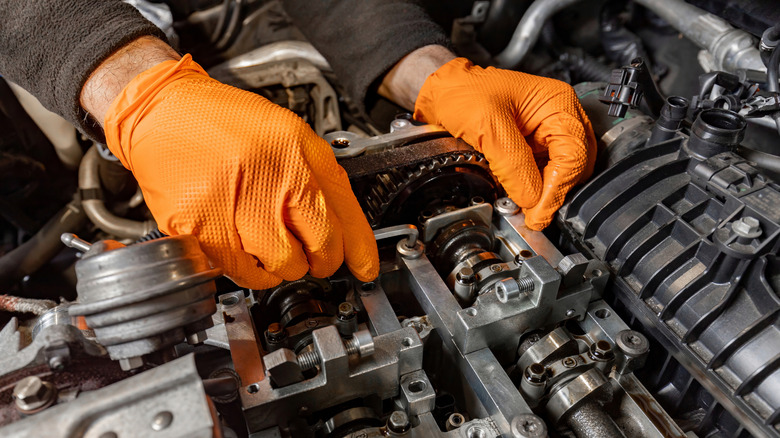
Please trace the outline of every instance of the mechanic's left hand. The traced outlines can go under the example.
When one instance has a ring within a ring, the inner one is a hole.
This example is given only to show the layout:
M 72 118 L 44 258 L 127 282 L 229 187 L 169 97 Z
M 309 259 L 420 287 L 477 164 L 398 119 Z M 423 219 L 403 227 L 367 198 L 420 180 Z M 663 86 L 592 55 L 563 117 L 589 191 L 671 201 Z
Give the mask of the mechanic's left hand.
M 462 138 L 486 156 L 492 170 L 511 197 L 524 211 L 528 228 L 541 230 L 551 223 L 554 214 L 563 203 L 566 193 L 576 184 L 585 180 L 592 174 L 596 156 L 596 140 L 590 123 L 572 87 L 560 81 L 507 70 L 476 67 L 465 58 L 456 58 L 443 65 L 426 79 L 417 97 L 414 116 L 419 121 L 441 125 L 453 135 Z M 541 175 L 538 166 L 544 166 Z

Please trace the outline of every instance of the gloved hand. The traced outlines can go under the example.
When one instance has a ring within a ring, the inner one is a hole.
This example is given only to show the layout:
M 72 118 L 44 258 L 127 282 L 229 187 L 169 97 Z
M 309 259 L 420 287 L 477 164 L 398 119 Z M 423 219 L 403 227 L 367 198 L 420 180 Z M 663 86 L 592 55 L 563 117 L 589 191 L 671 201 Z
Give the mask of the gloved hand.
M 149 207 L 161 231 L 170 234 L 190 233 L 196 236 L 208 258 L 239 285 L 257 289 L 274 286 L 282 280 L 296 280 L 309 272 L 316 277 L 330 276 L 344 261 L 359 280 L 370 281 L 378 275 L 378 254 L 373 234 L 350 187 L 346 173 L 337 163 L 329 145 L 319 137 L 296 115 L 255 94 L 226 85 L 212 79 L 187 55 L 180 61 L 165 61 L 135 77 L 113 102 L 105 117 L 105 132 L 109 148 L 136 177 Z
M 581 107 L 572 87 L 560 81 L 492 67 L 484 69 L 463 58 L 456 58 L 442 66 L 426 79 L 417 97 L 414 116 L 417 120 L 433 124 L 440 124 L 455 136 L 463 139 L 485 155 L 492 170 L 513 200 L 524 209 L 526 226 L 539 231 L 548 225 L 571 187 L 592 175 L 596 154 L 596 140 L 589 121 Z M 544 167 L 541 175 L 538 167 Z

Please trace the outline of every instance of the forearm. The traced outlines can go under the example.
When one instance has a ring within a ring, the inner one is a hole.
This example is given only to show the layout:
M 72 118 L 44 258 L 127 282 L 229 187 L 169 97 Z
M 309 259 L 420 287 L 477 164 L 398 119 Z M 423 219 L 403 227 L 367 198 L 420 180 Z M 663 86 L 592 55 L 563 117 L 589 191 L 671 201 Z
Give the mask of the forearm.
M 119 0 L 0 0 L 0 73 L 32 93 L 49 109 L 60 114 L 95 138 L 102 139 L 102 130 L 86 118 L 79 99 L 84 83 L 97 66 L 109 56 L 140 37 L 150 35 L 165 39 L 165 35 L 131 6 Z
M 440 67 L 456 57 L 449 49 L 440 45 L 428 45 L 411 52 L 399 61 L 384 77 L 378 88 L 378 93 L 410 111 L 414 109 L 416 98 L 426 79 Z
M 375 92 L 383 77 L 407 55 L 426 46 L 447 44 L 447 39 L 442 29 L 430 19 L 422 6 L 415 0 L 284 0 L 283 5 L 295 24 L 311 42 L 328 60 L 340 82 L 354 102 L 361 106 L 365 104 L 366 97 Z
M 181 59 L 180 55 L 166 43 L 155 37 L 145 36 L 133 41 L 112 54 L 97 67 L 88 78 L 81 90 L 80 97 L 80 104 L 84 110 L 102 126 L 107 111 L 114 99 L 134 77 L 146 70 L 164 61 Z

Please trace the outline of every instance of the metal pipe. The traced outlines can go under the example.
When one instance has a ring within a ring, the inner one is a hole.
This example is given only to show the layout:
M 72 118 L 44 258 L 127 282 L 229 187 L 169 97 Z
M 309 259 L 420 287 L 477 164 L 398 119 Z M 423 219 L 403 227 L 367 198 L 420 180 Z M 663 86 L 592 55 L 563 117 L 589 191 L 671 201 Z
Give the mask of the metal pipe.
M 561 10 L 569 6 L 578 2 L 580 0 L 536 0 L 528 9 L 522 18 L 514 32 L 510 41 L 506 48 L 493 59 L 496 65 L 503 68 L 514 68 L 518 66 L 536 42 L 545 23 L 554 15 Z
M 5 288 L 9 287 L 26 276 L 36 271 L 63 249 L 60 240 L 60 235 L 65 232 L 78 231 L 86 221 L 86 214 L 78 201 L 72 201 L 51 218 L 34 236 L 24 243 L 6 254 L 0 257 L 0 287 Z
M 681 0 L 635 0 L 640 4 L 652 11 L 699 46 L 711 53 L 718 69 L 733 72 L 739 69 L 766 71 L 753 37 L 749 33 L 734 28 L 721 18 L 706 12 Z M 493 59 L 496 65 L 503 68 L 514 68 L 519 65 L 536 42 L 546 21 L 558 12 L 580 0 L 536 0 L 527 10 L 517 27 L 507 47 Z
M 138 221 L 122 218 L 115 215 L 107 209 L 103 200 L 98 198 L 82 199 L 82 205 L 89 219 L 99 228 L 107 233 L 123 238 L 139 239 L 157 227 L 155 221 Z M 96 146 L 92 146 L 85 155 L 79 168 L 79 188 L 82 192 L 89 191 L 98 193 L 101 188 L 99 173 L 99 166 L 101 158 L 97 150 Z
M 733 72 L 739 69 L 766 71 L 755 42 L 753 38 L 749 33 L 733 27 L 724 20 L 715 15 L 706 12 L 681 0 L 635 0 L 640 4 L 649 9 L 700 47 L 706 50 L 713 56 L 717 69 Z

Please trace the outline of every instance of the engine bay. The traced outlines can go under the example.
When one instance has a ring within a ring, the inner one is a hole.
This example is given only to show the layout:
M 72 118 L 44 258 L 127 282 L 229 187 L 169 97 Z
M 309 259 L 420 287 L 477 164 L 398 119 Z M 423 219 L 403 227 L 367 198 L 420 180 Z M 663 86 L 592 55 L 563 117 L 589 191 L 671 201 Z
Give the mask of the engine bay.
M 7 287 L 0 310 L 0 436 L 7 437 L 387 437 L 780 437 L 780 258 L 780 148 L 780 99 L 774 55 L 780 35 L 769 32 L 780 19 L 772 1 L 562 1 L 506 2 L 495 0 L 429 6 L 432 14 L 444 15 L 455 49 L 477 61 L 571 82 L 599 140 L 596 170 L 588 182 L 572 190 L 552 225 L 542 232 L 526 228 L 522 210 L 505 193 L 481 153 L 440 127 L 418 123 L 408 114 L 381 101 L 365 114 L 344 96 L 324 57 L 284 25 L 257 48 L 259 23 L 278 22 L 278 2 L 223 2 L 194 11 L 174 3 L 129 1 L 204 60 L 213 78 L 257 93 L 301 115 L 332 147 L 375 234 L 381 263 L 378 279 L 359 282 L 345 267 L 329 278 L 306 277 L 265 290 L 240 289 L 212 266 L 192 235 L 166 236 L 158 230 L 131 175 L 103 145 L 77 139 L 84 156 L 69 165 L 59 146 L 31 158 L 0 151 L 9 163 L 2 226 L 5 253 L 0 259 L 0 282 Z M 37 130 L 26 115 L 15 130 Z M 240 20 L 218 20 L 221 15 L 240 14 Z

